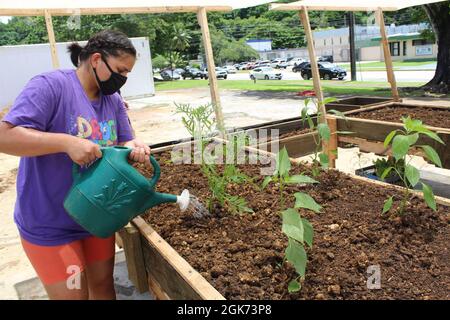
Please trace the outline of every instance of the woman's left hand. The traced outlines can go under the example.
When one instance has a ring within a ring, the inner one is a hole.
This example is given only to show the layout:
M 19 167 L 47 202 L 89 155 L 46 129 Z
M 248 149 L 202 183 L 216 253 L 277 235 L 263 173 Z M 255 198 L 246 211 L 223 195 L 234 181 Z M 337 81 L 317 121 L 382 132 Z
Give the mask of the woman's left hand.
M 135 162 L 144 163 L 146 167 L 150 168 L 151 166 L 149 156 L 151 152 L 151 148 L 147 145 L 135 139 L 135 140 L 130 141 L 123 144 L 123 146 L 132 148 L 133 149 L 129 156 L 129 159 L 135 161 Z

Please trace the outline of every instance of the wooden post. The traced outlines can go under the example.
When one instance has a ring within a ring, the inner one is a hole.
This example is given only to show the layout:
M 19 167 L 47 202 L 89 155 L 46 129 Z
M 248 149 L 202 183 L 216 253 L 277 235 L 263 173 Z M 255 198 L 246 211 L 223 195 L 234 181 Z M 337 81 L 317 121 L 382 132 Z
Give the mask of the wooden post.
M 327 124 L 326 112 L 326 108 L 324 104 L 324 98 L 321 85 L 320 77 L 315 50 L 314 41 L 309 18 L 309 14 L 307 8 L 303 7 L 299 13 L 301 21 L 305 30 L 310 61 L 311 69 L 313 80 L 314 89 L 318 104 L 318 108 L 317 112 L 320 112 L 320 116 L 317 122 Z M 330 144 L 322 139 L 322 151 L 328 155 L 330 163 L 330 167 L 334 167 L 333 149 L 330 148 Z
M 48 36 L 49 41 L 50 45 L 52 60 L 53 68 L 58 70 L 59 66 L 60 66 L 56 48 L 56 43 L 55 38 L 52 21 L 52 17 L 49 11 L 48 10 L 44 10 L 45 19 Z
M 331 134 L 329 142 L 325 142 L 327 145 L 325 149 L 327 151 L 327 155 L 329 159 L 329 167 L 332 168 L 336 168 L 336 164 L 338 145 L 337 123 L 337 122 L 336 118 L 327 116 L 326 118 Z
M 323 103 L 324 99 L 322 90 L 321 86 L 320 77 L 314 45 L 314 42 L 311 28 L 309 18 L 307 7 L 303 7 L 303 8 L 299 13 L 301 21 L 304 27 L 307 41 L 307 45 L 311 64 L 311 68 L 315 93 L 318 101 L 318 107 L 321 114 L 320 121 L 321 123 L 325 123 L 326 109 Z
M 384 54 L 384 58 L 387 72 L 387 77 L 391 87 L 393 99 L 397 102 L 400 101 L 397 85 L 393 68 L 392 58 L 391 53 L 389 48 L 389 44 L 385 28 L 383 11 L 380 9 L 375 13 L 376 15 L 376 19 L 378 24 L 380 28 L 381 39 Z
M 122 239 L 122 243 L 126 259 L 128 274 L 129 278 L 136 288 L 139 293 L 147 292 L 149 288 L 148 283 L 141 243 L 141 238 L 139 230 L 132 225 L 133 224 L 129 224 L 119 231 L 120 238 Z
M 206 59 L 208 71 L 209 83 L 212 103 L 214 108 L 217 124 L 217 128 L 223 137 L 225 133 L 225 129 L 218 87 L 218 81 L 216 76 L 215 65 L 214 61 L 209 28 L 208 24 L 207 15 L 206 9 L 203 7 L 198 10 L 197 15 L 198 21 L 201 28 L 202 34 L 203 43 L 205 50 Z

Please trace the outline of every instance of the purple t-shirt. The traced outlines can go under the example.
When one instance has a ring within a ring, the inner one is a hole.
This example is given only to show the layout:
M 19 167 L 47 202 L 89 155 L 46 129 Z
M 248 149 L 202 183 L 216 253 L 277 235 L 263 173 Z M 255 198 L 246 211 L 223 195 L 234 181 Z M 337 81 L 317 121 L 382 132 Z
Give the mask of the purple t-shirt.
M 36 76 L 32 78 L 17 98 L 9 112 L 3 120 L 13 125 L 36 129 L 42 131 L 56 133 L 64 133 L 88 139 L 102 146 L 116 145 L 133 139 L 132 133 L 121 97 L 117 94 L 107 96 L 101 95 L 98 101 L 90 101 L 83 88 L 74 70 L 57 70 Z M 21 235 L 25 240 L 38 245 L 51 246 L 65 244 L 91 235 L 79 225 L 68 215 L 63 206 L 64 199 L 72 184 L 71 168 L 73 163 L 68 155 L 63 153 L 34 157 L 21 157 L 17 179 L 17 198 L 15 207 L 14 218 Z

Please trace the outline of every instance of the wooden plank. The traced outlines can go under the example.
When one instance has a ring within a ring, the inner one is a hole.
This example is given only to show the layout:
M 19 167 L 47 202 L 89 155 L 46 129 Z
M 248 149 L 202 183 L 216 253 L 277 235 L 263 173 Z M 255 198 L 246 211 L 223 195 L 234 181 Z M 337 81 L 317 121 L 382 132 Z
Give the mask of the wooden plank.
M 214 60 L 210 34 L 207 17 L 206 8 L 199 8 L 197 15 L 198 21 L 201 28 L 202 34 L 203 43 L 205 51 L 208 70 L 209 84 L 212 102 L 216 116 L 217 128 L 223 137 L 225 134 L 225 128 L 220 98 L 218 86 L 218 80 L 216 76 L 215 64 Z
M 252 147 L 271 152 L 272 150 L 272 144 L 278 146 L 279 150 L 286 148 L 290 157 L 295 158 L 305 156 L 314 153 L 317 146 L 314 139 L 318 139 L 318 133 L 316 132 L 309 133 L 288 137 L 280 140 L 272 141 L 271 142 L 258 144 L 258 146 L 252 146 Z
M 123 228 L 118 232 L 122 240 L 125 255 L 127 264 L 129 278 L 132 282 L 136 288 L 139 293 L 143 293 L 148 291 L 147 274 L 145 267 L 141 243 L 141 237 L 139 232 L 133 225 L 129 224 Z
M 198 12 L 201 6 L 160 6 L 154 7 L 148 6 L 150 7 L 121 7 L 99 8 L 52 8 L 46 10 L 53 16 L 68 16 L 75 10 L 79 11 L 81 15 L 93 15 L 116 14 L 143 14 L 166 13 Z M 45 16 L 44 9 L 35 8 L 25 9 L 16 9 L 0 8 L 0 16 Z M 232 11 L 232 7 L 228 6 L 210 6 L 204 8 L 208 12 L 223 12 Z
M 168 295 L 162 288 L 156 279 L 155 279 L 149 275 L 148 279 L 148 283 L 149 289 L 153 296 L 156 297 L 157 300 L 170 300 L 170 298 Z
M 394 101 L 399 101 L 400 99 L 394 72 L 393 69 L 392 57 L 390 52 L 388 39 L 385 27 L 385 23 L 382 9 L 379 9 L 375 14 L 377 22 L 379 24 L 382 41 L 381 40 L 384 54 L 384 58 L 387 72 L 388 83 L 389 82 L 391 86 L 392 94 Z
M 200 299 L 213 300 L 222 300 L 225 298 L 195 270 L 149 225 L 140 217 L 133 219 L 133 224 L 138 228 L 143 238 L 142 242 L 146 269 L 150 279 L 155 279 L 158 284 L 171 299 L 191 299 L 196 300 Z
M 48 36 L 50 47 L 52 60 L 52 64 L 54 69 L 58 69 L 60 65 L 56 48 L 56 42 L 53 27 L 52 19 L 51 15 L 48 10 L 44 10 L 45 19 Z

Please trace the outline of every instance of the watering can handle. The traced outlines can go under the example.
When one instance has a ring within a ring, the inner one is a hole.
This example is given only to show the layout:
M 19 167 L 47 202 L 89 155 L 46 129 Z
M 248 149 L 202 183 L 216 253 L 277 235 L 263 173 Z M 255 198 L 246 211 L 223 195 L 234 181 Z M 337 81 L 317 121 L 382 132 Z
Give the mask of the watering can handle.
M 81 174 L 80 170 L 81 168 L 78 164 L 74 163 L 73 162 L 72 169 L 72 177 L 74 182 L 78 180 L 80 178 Z
M 155 158 L 151 155 L 150 156 L 150 162 L 153 168 L 153 176 L 150 180 L 149 182 L 152 189 L 154 188 L 160 177 L 160 167 L 158 163 Z

